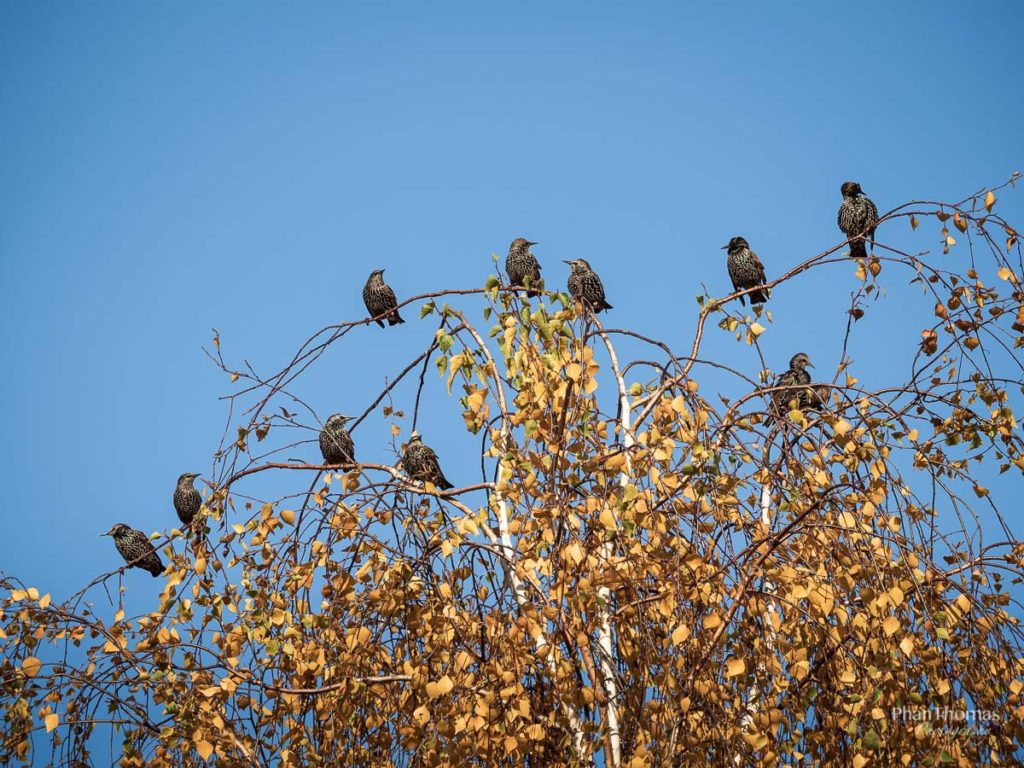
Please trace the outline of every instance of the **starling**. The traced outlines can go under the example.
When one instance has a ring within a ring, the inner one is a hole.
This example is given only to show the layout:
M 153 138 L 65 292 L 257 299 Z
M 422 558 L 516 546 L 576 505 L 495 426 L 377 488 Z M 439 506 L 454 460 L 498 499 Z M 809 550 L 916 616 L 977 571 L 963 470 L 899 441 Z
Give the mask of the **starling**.
M 405 322 L 399 315 L 397 309 L 397 301 L 394 291 L 383 280 L 383 269 L 372 271 L 363 289 L 363 300 L 368 311 L 380 327 L 384 328 L 384 323 L 382 318 L 386 318 L 391 326 Z
M 194 487 L 193 482 L 199 473 L 184 473 L 178 479 L 173 496 L 174 507 L 180 520 L 186 527 L 190 526 L 201 506 L 202 500 L 200 492 Z
M 541 296 L 541 268 L 536 258 L 530 250 L 530 246 L 537 244 L 519 236 L 511 243 L 506 260 L 505 267 L 511 285 L 515 287 L 526 287 L 527 279 L 529 283 L 528 296 L 532 297 Z
M 354 444 L 344 424 L 351 418 L 341 414 L 334 414 L 328 418 L 319 435 L 319 443 L 325 464 L 332 465 L 350 463 L 355 463 Z
M 801 352 L 791 358 L 788 370 L 779 375 L 775 383 L 775 387 L 786 387 L 790 389 L 780 390 L 772 393 L 772 399 L 775 406 L 781 408 L 795 401 L 798 407 L 809 403 L 811 376 L 805 369 L 813 366 L 806 354 Z
M 454 487 L 445 477 L 440 467 L 435 452 L 428 446 L 422 443 L 421 437 L 417 432 L 413 432 L 407 445 L 401 461 L 402 469 L 412 478 L 421 482 L 434 484 L 438 489 L 445 490 Z
M 153 546 L 143 532 L 132 528 L 122 523 L 118 523 L 101 536 L 112 536 L 118 551 L 130 567 L 136 567 L 149 571 L 153 577 L 158 577 L 165 568 Z
M 574 259 L 563 262 L 571 266 L 571 270 L 568 280 L 568 290 L 573 299 L 591 310 L 596 314 L 603 310 L 614 308 L 605 300 L 605 293 L 602 281 L 586 260 L 582 259 Z
M 747 241 L 743 237 L 737 236 L 732 238 L 723 249 L 727 250 L 727 269 L 735 291 L 745 290 L 765 285 L 766 280 L 765 271 L 763 265 L 755 252 L 751 250 Z M 750 301 L 752 305 L 766 302 L 770 295 L 770 289 L 764 287 L 749 293 Z M 740 298 L 741 304 L 745 304 L 745 299 L 742 294 Z
M 865 235 L 870 241 L 873 250 L 876 229 L 878 221 L 878 212 L 874 202 L 864 195 L 858 182 L 846 181 L 841 186 L 843 201 L 838 211 L 838 226 L 850 241 L 850 257 L 866 258 Z

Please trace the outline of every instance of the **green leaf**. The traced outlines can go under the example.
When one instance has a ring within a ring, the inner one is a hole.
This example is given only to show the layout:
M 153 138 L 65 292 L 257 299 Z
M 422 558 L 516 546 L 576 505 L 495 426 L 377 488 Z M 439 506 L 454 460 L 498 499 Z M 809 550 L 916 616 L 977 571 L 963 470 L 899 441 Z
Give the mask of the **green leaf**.
M 489 290 L 496 287 L 500 285 L 499 279 L 494 275 L 490 275 L 485 282 L 484 286 L 485 290 Z
M 420 313 L 420 320 L 435 311 L 436 307 L 433 301 L 425 303 L 421 308 Z
M 882 743 L 879 735 L 876 730 L 870 729 L 865 735 L 863 741 L 865 747 L 873 751 L 877 751 L 881 749 Z
M 438 339 L 438 346 L 442 352 L 448 352 L 451 348 L 454 342 L 454 338 L 447 334 L 442 334 Z

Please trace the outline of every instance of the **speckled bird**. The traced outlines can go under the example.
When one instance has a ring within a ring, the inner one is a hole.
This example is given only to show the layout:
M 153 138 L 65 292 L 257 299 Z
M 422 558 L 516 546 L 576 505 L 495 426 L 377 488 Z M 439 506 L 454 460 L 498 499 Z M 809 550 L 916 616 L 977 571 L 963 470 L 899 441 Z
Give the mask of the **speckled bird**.
M 729 243 L 721 248 L 727 251 L 727 269 L 735 291 L 747 290 L 759 286 L 764 286 L 766 279 L 764 266 L 755 252 L 751 250 L 747 241 L 742 236 L 737 236 L 730 239 Z M 763 287 L 748 294 L 752 305 L 766 302 L 770 296 L 770 289 Z M 742 294 L 740 298 L 741 304 L 745 304 L 745 298 Z
M 837 221 L 839 227 L 849 240 L 851 257 L 862 258 L 867 256 L 865 239 L 869 240 L 873 250 L 878 217 L 878 212 L 874 202 L 864 195 L 859 183 L 847 180 L 841 186 L 843 201 L 838 211 Z
M 591 310 L 596 314 L 603 310 L 614 308 L 606 301 L 604 287 L 602 281 L 586 260 L 582 259 L 564 260 L 571 268 L 567 283 L 569 292 L 573 299 Z
M 334 414 L 328 418 L 319 435 L 319 443 L 324 462 L 329 465 L 355 463 L 354 443 L 345 426 L 350 417 L 342 414 Z
M 790 389 L 776 391 L 772 393 L 772 400 L 777 408 L 781 408 L 795 401 L 798 407 L 809 402 L 811 377 L 805 368 L 814 367 L 807 354 L 800 352 L 793 356 L 790 361 L 788 370 L 779 375 L 775 383 L 775 387 L 789 387 Z
M 191 525 L 202 504 L 202 498 L 200 493 L 193 485 L 194 478 L 199 477 L 198 473 L 185 473 L 179 476 L 173 495 L 173 502 L 175 510 L 182 524 L 187 527 Z
M 147 571 L 154 577 L 159 576 L 165 568 L 156 551 L 146 536 L 142 531 L 134 529 L 123 523 L 118 523 L 101 536 L 112 536 L 117 549 L 129 567 L 136 567 Z
M 407 445 L 401 461 L 402 469 L 412 478 L 421 482 L 430 482 L 440 489 L 445 490 L 454 487 L 446 478 L 441 469 L 435 452 L 428 446 L 423 443 L 421 437 L 417 432 L 413 432 Z
M 533 297 L 541 296 L 541 266 L 530 250 L 531 245 L 538 244 L 519 237 L 511 242 L 505 264 L 505 268 L 511 285 L 515 287 L 526 287 L 527 280 L 531 283 L 526 295 Z
M 378 325 L 383 328 L 384 324 L 383 320 L 387 319 L 389 325 L 393 326 L 405 322 L 400 316 L 397 309 L 397 300 L 393 289 L 384 282 L 383 277 L 384 269 L 379 269 L 371 273 L 363 289 L 363 300 L 371 318 L 375 318 Z

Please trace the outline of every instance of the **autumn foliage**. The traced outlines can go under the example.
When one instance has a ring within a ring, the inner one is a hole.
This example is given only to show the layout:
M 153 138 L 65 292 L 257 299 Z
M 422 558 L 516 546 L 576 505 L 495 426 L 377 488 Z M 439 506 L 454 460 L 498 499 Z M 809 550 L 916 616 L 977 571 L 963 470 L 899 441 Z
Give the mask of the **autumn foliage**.
M 534 301 L 490 278 L 481 289 L 420 295 L 424 354 L 376 374 L 388 385 L 355 422 L 354 436 L 391 429 L 399 453 L 438 378 L 462 405 L 464 428 L 479 436 L 479 456 L 440 458 L 465 485 L 445 492 L 409 481 L 393 462 L 338 470 L 288 458 L 315 454 L 320 418 L 295 406 L 324 352 L 367 328 L 367 319 L 324 328 L 275 375 L 260 376 L 227 363 L 218 338 L 209 355 L 232 379 L 230 435 L 217 451 L 203 510 L 205 539 L 170 528 L 157 539 L 169 567 L 147 613 L 125 616 L 123 594 L 153 588 L 146 574 L 115 570 L 60 603 L 6 576 L 0 640 L 1 756 L 5 762 L 81 766 L 113 749 L 122 766 L 520 765 L 533 766 L 1012 765 L 1024 739 L 1024 644 L 1009 584 L 1022 576 L 1024 553 L 979 474 L 1024 473 L 1024 444 L 1013 406 L 1023 390 L 1024 276 L 1017 234 L 995 211 L 1006 186 L 953 203 L 912 202 L 886 214 L 873 258 L 853 263 L 843 242 L 803 261 L 771 283 L 799 282 L 810 270 L 832 269 L 848 320 L 844 351 L 875 302 L 902 301 L 928 307 L 919 324 L 892 330 L 920 341 L 916 357 L 892 360 L 888 381 L 862 381 L 844 354 L 838 370 L 819 373 L 831 396 L 821 411 L 773 405 L 770 375 L 730 370 L 715 359 L 715 349 L 737 340 L 755 351 L 771 331 L 770 312 L 745 310 L 734 297 L 699 297 L 693 342 L 684 350 L 596 321 L 554 290 Z M 961 731 L 895 718 L 892 712 L 936 707 L 997 712 L 1000 719 Z M 885 245 L 885 233 L 902 227 L 929 248 L 939 234 L 940 253 L 911 254 Z M 723 377 L 746 394 L 726 399 L 703 381 Z

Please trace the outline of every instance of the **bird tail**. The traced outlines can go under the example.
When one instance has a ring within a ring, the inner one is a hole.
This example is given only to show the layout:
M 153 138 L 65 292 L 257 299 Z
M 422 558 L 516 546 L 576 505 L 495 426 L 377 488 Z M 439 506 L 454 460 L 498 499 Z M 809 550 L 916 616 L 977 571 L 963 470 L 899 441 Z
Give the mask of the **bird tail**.
M 853 258 L 867 258 L 867 252 L 865 242 L 861 237 L 850 242 L 850 256 Z
M 163 564 L 152 563 L 145 568 L 150 572 L 151 576 L 155 578 L 160 576 L 164 569 Z
M 405 322 L 400 316 L 397 310 L 389 316 L 388 321 L 389 325 L 393 326 L 399 324 L 401 324 Z
M 378 326 L 384 329 L 385 325 L 382 319 L 376 319 L 375 321 Z
M 437 483 L 437 487 L 442 490 L 446 490 L 450 489 L 455 486 L 442 475 L 439 479 L 439 483 Z
M 614 309 L 612 308 L 614 307 L 607 302 L 607 301 L 603 301 L 603 303 L 601 309 L 606 310 Z
M 749 294 L 751 305 L 765 303 L 768 299 L 768 289 L 758 289 Z

